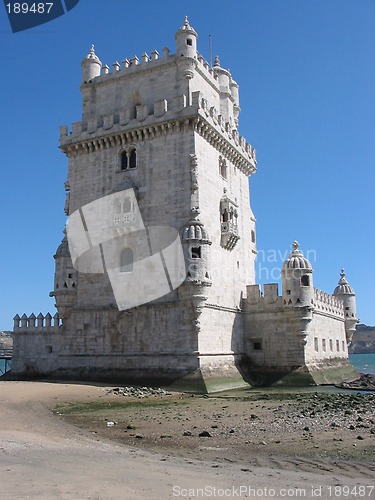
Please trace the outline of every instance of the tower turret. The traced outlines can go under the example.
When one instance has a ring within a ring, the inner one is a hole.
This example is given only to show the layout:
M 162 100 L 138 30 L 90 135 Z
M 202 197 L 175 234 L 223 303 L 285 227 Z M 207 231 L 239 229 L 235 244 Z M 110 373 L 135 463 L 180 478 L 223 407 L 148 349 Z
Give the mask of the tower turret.
M 308 259 L 304 257 L 303 253 L 299 249 L 299 243 L 295 240 L 292 245 L 293 249 L 288 258 L 284 263 L 281 271 L 282 277 L 282 294 L 284 307 L 313 307 L 314 292 L 312 275 L 313 271 L 312 266 Z
M 354 333 L 358 320 L 356 316 L 356 301 L 355 292 L 346 279 L 344 269 L 341 268 L 340 279 L 333 293 L 334 296 L 340 298 L 343 302 L 345 314 L 345 327 L 347 342 L 349 346 Z
M 55 262 L 55 272 L 54 289 L 50 294 L 51 297 L 55 297 L 56 307 L 58 309 L 59 317 L 63 319 L 67 317 L 70 313 L 75 304 L 77 292 L 76 286 L 77 276 L 77 272 L 73 267 L 66 234 L 66 230 L 64 230 L 64 237 L 54 256 Z
M 187 57 L 196 58 L 197 56 L 197 40 L 198 36 L 195 30 L 190 25 L 186 15 L 183 26 L 177 31 L 175 35 L 176 45 L 176 55 L 179 57 L 183 56 Z
M 214 62 L 213 71 L 218 80 L 220 89 L 220 112 L 231 125 L 231 129 L 237 129 L 238 125 L 238 118 L 240 110 L 239 103 L 238 85 L 232 78 L 229 70 L 221 67 L 220 61 L 218 56 L 216 56 Z
M 209 238 L 203 223 L 198 219 L 199 211 L 197 208 L 192 208 L 192 218 L 183 230 L 181 238 L 185 252 L 187 272 L 186 282 L 202 283 L 206 286 L 211 286 L 211 281 L 209 271 L 209 248 L 212 243 Z
M 82 83 L 85 83 L 100 75 L 101 71 L 102 64 L 101 62 L 95 53 L 94 46 L 92 44 L 90 51 L 87 56 L 83 59 L 81 63 L 82 73 Z

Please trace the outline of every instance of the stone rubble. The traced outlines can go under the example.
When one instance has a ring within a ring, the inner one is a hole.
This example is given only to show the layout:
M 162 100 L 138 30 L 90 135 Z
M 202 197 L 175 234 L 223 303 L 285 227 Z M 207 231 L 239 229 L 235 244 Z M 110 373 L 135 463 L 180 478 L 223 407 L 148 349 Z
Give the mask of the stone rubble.
M 131 397 L 144 398 L 154 396 L 160 396 L 171 395 L 171 393 L 161 388 L 142 387 L 130 386 L 125 386 L 123 387 L 118 387 L 107 389 L 107 394 L 113 394 L 126 397 Z

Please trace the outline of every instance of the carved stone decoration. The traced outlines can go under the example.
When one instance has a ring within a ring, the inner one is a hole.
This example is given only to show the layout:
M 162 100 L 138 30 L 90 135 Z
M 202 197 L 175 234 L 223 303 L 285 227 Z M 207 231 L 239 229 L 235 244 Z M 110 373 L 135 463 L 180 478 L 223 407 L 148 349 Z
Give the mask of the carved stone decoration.
M 197 191 L 198 189 L 198 163 L 197 156 L 194 154 L 190 154 L 191 172 L 191 181 L 192 179 L 191 188 L 193 193 Z
M 226 188 L 224 188 L 224 193 L 221 199 L 220 204 L 221 230 L 221 246 L 228 250 L 232 250 L 235 246 L 240 238 L 238 231 L 238 205 L 226 195 Z

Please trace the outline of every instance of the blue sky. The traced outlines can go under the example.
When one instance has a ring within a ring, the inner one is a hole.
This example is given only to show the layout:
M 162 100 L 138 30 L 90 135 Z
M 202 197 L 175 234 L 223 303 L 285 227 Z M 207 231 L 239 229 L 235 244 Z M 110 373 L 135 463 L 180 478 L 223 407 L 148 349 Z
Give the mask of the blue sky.
M 251 201 L 257 220 L 257 240 L 260 257 L 256 266 L 261 282 L 275 281 L 276 271 L 294 239 L 298 239 L 303 250 L 308 252 L 314 268 L 314 286 L 331 293 L 338 282 L 340 267 L 345 267 L 349 281 L 357 293 L 357 309 L 362 323 L 375 324 L 374 233 L 375 125 L 375 0 L 237 0 L 233 4 L 208 0 L 181 2 L 176 1 L 80 0 L 79 4 L 67 14 L 45 25 L 14 34 L 10 30 L 4 7 L 0 4 L 1 116 L 1 140 L 0 199 L 2 233 L 0 256 L 4 264 L 1 276 L 0 329 L 11 329 L 14 314 L 56 312 L 49 294 L 53 287 L 54 253 L 61 239 L 64 225 L 64 183 L 67 172 L 67 159 L 58 149 L 59 127 L 81 119 L 80 63 L 93 42 L 101 61 L 107 64 L 157 49 L 160 53 L 165 45 L 175 52 L 174 34 L 187 14 L 198 35 L 198 50 L 208 59 L 211 34 L 214 55 L 219 55 L 222 66 L 228 68 L 240 86 L 240 133 L 257 149 L 258 171 L 251 179 Z

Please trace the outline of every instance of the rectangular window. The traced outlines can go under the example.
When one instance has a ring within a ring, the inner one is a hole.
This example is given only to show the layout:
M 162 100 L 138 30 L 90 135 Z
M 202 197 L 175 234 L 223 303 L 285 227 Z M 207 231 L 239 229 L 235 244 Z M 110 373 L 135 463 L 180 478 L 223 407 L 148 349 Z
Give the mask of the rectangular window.
M 253 344 L 253 349 L 256 350 L 262 350 L 262 345 L 261 341 L 254 341 Z
M 314 347 L 316 352 L 320 351 L 319 350 L 319 346 L 318 339 L 316 336 L 314 339 Z
M 339 340 L 336 340 L 336 349 L 338 353 L 340 351 L 340 347 Z
M 342 341 L 342 351 L 346 352 L 345 351 L 345 341 Z
M 301 278 L 301 286 L 309 286 L 309 276 L 307 275 L 303 275 Z
M 325 353 L 326 351 L 326 339 L 322 339 L 322 348 Z
M 192 247 L 191 250 L 191 257 L 192 259 L 196 259 L 201 258 L 201 248 L 200 246 L 198 247 Z
M 332 353 L 333 349 L 333 341 L 331 338 L 329 341 L 330 350 Z

